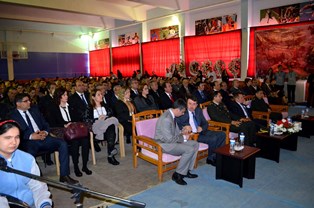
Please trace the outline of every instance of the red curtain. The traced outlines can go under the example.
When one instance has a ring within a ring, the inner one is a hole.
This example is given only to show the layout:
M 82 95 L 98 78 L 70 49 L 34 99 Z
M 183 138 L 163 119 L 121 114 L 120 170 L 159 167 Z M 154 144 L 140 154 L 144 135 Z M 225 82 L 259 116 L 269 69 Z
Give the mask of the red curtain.
M 153 75 L 151 74 L 154 73 L 158 76 L 162 76 L 164 77 L 166 73 L 166 68 L 168 68 L 174 63 L 179 64 L 180 60 L 180 42 L 179 38 L 174 38 L 176 39 L 162 40 L 153 42 L 143 43 L 142 46 L 143 67 L 143 71 L 147 71 L 149 75 Z
M 92 51 L 89 52 L 90 72 L 90 75 L 93 76 L 109 76 L 110 74 L 110 50 L 111 49 L 107 48 L 105 49 L 104 49 Z
M 134 44 L 134 45 L 112 48 L 113 69 L 113 73 L 117 74 L 117 69 L 118 71 L 119 69 L 123 76 L 132 76 L 133 72 L 140 69 L 140 61 L 139 44 Z
M 189 75 L 189 66 L 192 61 L 197 61 L 201 65 L 203 61 L 209 60 L 212 62 L 213 66 L 217 60 L 221 60 L 225 62 L 227 68 L 230 61 L 235 58 L 240 58 L 241 54 L 241 30 L 236 30 L 234 31 L 228 32 L 210 35 L 204 36 L 196 36 L 184 37 L 184 41 L 185 61 L 187 74 Z
M 304 25 L 313 25 L 314 22 L 313 21 L 309 21 L 307 22 L 293 23 L 278 25 L 265 26 L 255 27 L 250 28 L 250 36 L 249 55 L 248 74 L 248 76 L 255 76 L 256 74 L 256 32 L 259 31 L 275 29 L 279 28 L 283 28 L 294 27 Z

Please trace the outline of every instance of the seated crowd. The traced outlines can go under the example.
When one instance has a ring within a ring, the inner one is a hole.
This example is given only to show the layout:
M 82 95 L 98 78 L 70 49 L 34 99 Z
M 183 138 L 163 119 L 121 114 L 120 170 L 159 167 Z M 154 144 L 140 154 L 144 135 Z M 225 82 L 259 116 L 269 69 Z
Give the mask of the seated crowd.
M 177 124 L 180 129 L 186 131 L 186 126 L 191 126 L 191 132 L 199 133 L 198 141 L 209 145 L 207 163 L 215 166 L 215 158 L 214 149 L 225 144 L 226 136 L 224 132 L 215 132 L 208 130 L 208 124 L 204 117 L 202 110 L 197 105 L 211 101 L 207 108 L 208 114 L 212 120 L 231 124 L 230 130 L 238 133 L 243 132 L 246 136 L 246 144 L 254 147 L 255 139 L 255 134 L 260 128 L 268 125 L 252 117 L 250 110 L 245 104 L 245 96 L 252 96 L 251 109 L 262 111 L 271 111 L 269 106 L 262 97 L 267 96 L 269 103 L 279 104 L 283 98 L 279 96 L 278 91 L 275 86 L 273 80 L 266 79 L 261 85 L 257 79 L 246 79 L 243 87 L 238 80 L 233 80 L 231 87 L 228 82 L 209 79 L 203 80 L 199 77 L 186 78 L 170 77 L 164 78 L 153 76 L 154 77 L 130 78 L 124 78 L 118 79 L 114 77 L 100 78 L 91 78 L 83 77 L 71 79 L 35 80 L 27 82 L 8 81 L 0 82 L 0 120 L 13 119 L 18 123 L 21 131 L 21 141 L 20 148 L 35 157 L 46 151 L 50 152 L 59 151 L 60 169 L 60 181 L 75 184 L 79 182 L 70 177 L 69 160 L 71 154 L 75 174 L 78 178 L 83 175 L 82 170 L 87 175 L 91 175 L 92 171 L 88 169 L 89 141 L 88 137 L 78 140 L 66 141 L 61 138 L 52 138 L 49 127 L 58 127 L 67 128 L 71 122 L 82 122 L 99 125 L 94 132 L 96 140 L 106 140 L 108 161 L 111 165 L 120 165 L 115 156 L 118 152 L 115 147 L 117 140 L 117 125 L 122 124 L 127 143 L 131 143 L 132 129 L 132 115 L 143 111 L 160 109 L 164 110 L 175 109 L 174 104 L 179 99 L 178 110 L 170 110 L 167 117 L 178 117 Z M 195 163 L 189 163 L 178 168 L 173 178 L 178 184 L 186 185 L 183 176 L 196 177 L 193 173 L 189 173 Z M 49 155 L 44 158 L 47 164 L 53 164 Z M 270 119 L 280 119 L 280 115 L 273 113 Z M 79 168 L 79 155 L 82 155 L 82 169 Z M 174 149 L 165 147 L 170 154 Z M 196 149 L 195 143 L 190 144 Z M 186 105 L 184 112 L 182 105 Z M 81 154 L 78 152 L 81 146 Z

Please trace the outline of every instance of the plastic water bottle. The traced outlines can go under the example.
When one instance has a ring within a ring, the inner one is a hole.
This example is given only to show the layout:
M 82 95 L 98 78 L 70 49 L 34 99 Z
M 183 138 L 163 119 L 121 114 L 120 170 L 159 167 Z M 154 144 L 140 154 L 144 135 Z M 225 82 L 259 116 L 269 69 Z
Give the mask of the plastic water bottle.
M 243 132 L 241 132 L 239 138 L 240 148 L 243 149 L 244 148 L 244 144 L 245 136 Z
M 305 114 L 305 110 L 302 110 L 301 113 L 301 118 L 304 118 Z
M 274 135 L 275 131 L 274 133 L 275 129 L 274 125 L 272 122 L 270 125 L 270 131 L 269 129 L 270 136 L 274 136 Z
M 229 152 L 230 154 L 234 154 L 235 152 L 235 140 L 236 139 L 232 138 L 230 140 L 230 147 Z
M 309 117 L 309 109 L 307 108 L 306 107 L 304 117 L 307 117 L 305 118 Z
M 290 125 L 292 122 L 292 121 L 291 117 L 288 117 L 287 120 Z

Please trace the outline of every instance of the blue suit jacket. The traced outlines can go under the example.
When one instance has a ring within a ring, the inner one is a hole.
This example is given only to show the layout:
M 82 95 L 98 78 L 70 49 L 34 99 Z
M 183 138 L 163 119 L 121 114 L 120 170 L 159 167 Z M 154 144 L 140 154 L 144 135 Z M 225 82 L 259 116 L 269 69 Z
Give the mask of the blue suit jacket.
M 25 141 L 29 140 L 31 134 L 34 133 L 29 127 L 17 109 L 14 109 L 11 114 L 10 117 L 12 119 L 16 121 L 20 125 L 21 133 L 21 139 Z M 37 108 L 30 108 L 28 111 L 32 116 L 36 123 L 38 127 L 41 131 L 45 131 L 49 132 L 49 126 L 48 124 L 42 115 Z

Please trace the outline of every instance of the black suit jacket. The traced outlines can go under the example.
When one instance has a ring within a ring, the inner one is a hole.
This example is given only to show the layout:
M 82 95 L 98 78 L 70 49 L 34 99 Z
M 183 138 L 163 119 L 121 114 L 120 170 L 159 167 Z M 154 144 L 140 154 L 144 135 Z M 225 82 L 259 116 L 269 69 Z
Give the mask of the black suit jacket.
M 245 114 L 242 109 L 240 105 L 241 104 L 236 103 L 238 102 L 233 101 L 232 103 L 231 101 L 230 107 L 231 108 L 229 108 L 231 112 L 235 115 L 236 118 L 237 116 L 236 120 L 240 120 L 242 118 L 246 118 Z M 243 107 L 245 110 L 249 118 L 252 119 L 252 117 L 250 112 L 248 108 L 245 107 L 247 106 L 243 106 Z
M 154 98 L 155 103 L 158 105 L 159 109 L 161 108 L 161 96 L 160 98 L 161 93 L 157 91 L 157 92 L 154 91 L 150 89 L 149 94 L 150 95 Z
M 129 110 L 127 106 L 123 101 L 119 100 L 117 100 L 114 107 L 116 114 L 116 116 L 119 121 L 119 123 L 124 123 L 132 120 L 132 116 L 131 118 Z
M 31 134 L 34 133 L 29 127 L 25 121 L 22 116 L 16 108 L 15 110 L 13 110 L 10 116 L 11 119 L 15 120 L 19 124 L 22 136 L 21 134 L 21 136 L 22 140 L 27 141 L 29 140 Z M 30 108 L 28 111 L 32 116 L 38 127 L 41 131 L 44 131 L 49 132 L 49 126 L 45 119 L 42 115 L 37 108 Z
M 86 105 L 86 104 L 77 93 L 74 93 L 74 94 L 70 96 L 68 102 L 70 106 L 74 109 L 75 109 L 75 114 L 77 115 L 78 121 L 84 121 L 86 113 L 88 110 L 90 103 L 89 98 L 87 94 L 84 94 L 85 97 L 87 102 L 88 102 L 88 105 Z
M 51 112 L 47 118 L 46 116 L 47 121 L 51 127 L 64 127 L 64 125 L 68 123 L 68 122 L 63 119 L 59 106 L 58 106 L 55 104 L 53 104 L 50 108 L 50 112 Z M 68 107 L 69 111 L 69 115 L 72 123 L 73 122 L 79 121 L 79 117 L 76 114 L 74 109 L 69 105 Z
M 164 92 L 163 93 L 162 92 L 160 96 L 161 100 L 161 109 L 165 110 L 171 108 L 172 108 L 173 103 L 170 99 L 168 95 Z M 172 92 L 172 96 L 175 101 L 176 99 L 176 98 L 174 94 Z

